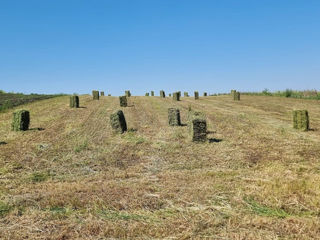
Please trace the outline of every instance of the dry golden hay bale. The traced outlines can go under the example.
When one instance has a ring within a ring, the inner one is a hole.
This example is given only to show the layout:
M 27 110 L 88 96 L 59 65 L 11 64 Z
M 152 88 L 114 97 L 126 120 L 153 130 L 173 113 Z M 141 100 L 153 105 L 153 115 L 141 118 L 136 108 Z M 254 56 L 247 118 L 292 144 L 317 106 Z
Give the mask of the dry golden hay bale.
M 168 121 L 170 126 L 179 126 L 181 125 L 180 114 L 180 110 L 176 108 L 169 108 L 168 111 Z
M 235 92 L 237 91 L 233 92 L 233 100 L 238 101 L 240 101 L 240 92 Z
M 123 113 L 121 110 L 119 110 L 114 113 L 110 115 L 110 122 L 112 129 L 119 133 L 123 133 L 123 132 L 127 131 L 127 126 L 124 114 Z
M 29 111 L 25 110 L 15 110 L 17 111 L 13 112 L 13 118 L 11 126 L 13 131 L 25 131 L 29 129 L 30 119 L 30 115 Z
M 79 97 L 77 95 L 73 95 L 71 96 L 70 97 L 70 107 L 73 108 L 79 108 Z
M 309 118 L 308 111 L 306 110 L 294 110 L 293 113 L 293 128 L 305 131 L 309 130 Z

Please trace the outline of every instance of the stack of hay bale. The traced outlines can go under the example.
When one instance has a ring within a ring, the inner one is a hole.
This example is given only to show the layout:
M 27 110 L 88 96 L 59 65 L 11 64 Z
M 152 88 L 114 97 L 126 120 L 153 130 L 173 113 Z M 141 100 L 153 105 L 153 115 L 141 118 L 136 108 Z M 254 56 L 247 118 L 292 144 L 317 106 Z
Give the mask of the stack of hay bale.
M 293 128 L 305 131 L 309 130 L 309 118 L 308 111 L 306 110 L 294 110 L 293 113 Z
M 127 97 L 125 96 L 120 96 L 119 98 L 121 108 L 122 107 L 127 107 Z
M 191 110 L 191 111 L 188 112 L 188 120 L 189 130 L 191 137 L 192 141 L 197 142 L 206 142 L 207 140 L 207 127 L 206 118 L 203 112 L 196 112 Z
M 198 100 L 199 98 L 199 93 L 200 92 L 196 91 L 194 93 L 195 100 Z
M 71 96 L 70 97 L 70 107 L 73 108 L 79 108 L 79 97 L 77 95 L 73 95 Z
M 13 131 L 25 131 L 29 129 L 30 119 L 30 115 L 29 111 L 25 110 L 16 110 L 13 114 L 13 120 L 11 126 Z
M 93 90 L 92 92 L 93 100 L 99 100 L 99 91 Z

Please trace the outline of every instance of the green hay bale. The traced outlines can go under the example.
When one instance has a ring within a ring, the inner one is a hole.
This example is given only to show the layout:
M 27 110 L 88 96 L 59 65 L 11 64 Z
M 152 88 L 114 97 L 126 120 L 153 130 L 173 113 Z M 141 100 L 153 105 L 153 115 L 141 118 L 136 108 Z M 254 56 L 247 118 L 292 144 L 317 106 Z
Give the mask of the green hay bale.
M 93 100 L 99 100 L 99 91 L 93 90 L 92 92 Z
M 145 96 L 149 96 L 149 93 L 146 93 Z
M 123 132 L 127 131 L 127 126 L 124 114 L 123 113 L 121 110 L 118 110 L 118 111 L 110 115 L 110 120 L 111 126 L 114 131 L 119 133 L 123 133 Z
M 191 138 L 193 142 L 206 142 L 207 140 L 207 124 L 205 119 L 196 117 L 192 119 L 190 126 L 190 130 Z
M 196 91 L 194 93 L 195 100 L 198 100 L 199 98 L 199 93 L 200 92 Z
M 160 96 L 161 98 L 165 98 L 165 93 L 162 89 L 160 92 Z
M 175 92 L 174 94 L 173 92 L 173 100 L 176 101 L 180 101 L 180 97 L 179 92 Z
M 309 130 L 309 118 L 308 111 L 306 110 L 294 110 L 293 113 L 293 128 L 305 131 Z
M 73 108 L 79 108 L 79 97 L 75 95 L 71 96 L 70 97 L 70 107 Z
M 189 97 L 188 92 L 184 92 L 184 97 Z
M 125 93 L 126 98 L 127 97 L 131 97 L 131 93 L 130 90 L 126 90 Z
M 105 96 L 104 91 L 101 91 L 100 94 L 100 96 Z
M 207 92 L 204 92 L 203 95 L 205 97 L 207 97 Z
M 168 121 L 170 126 L 180 126 L 181 124 L 180 116 L 180 112 L 179 109 L 173 108 L 169 108 L 168 111 Z
M 127 97 L 125 96 L 120 96 L 119 98 L 121 108 L 122 107 L 127 107 Z
M 170 97 L 173 95 L 170 93 L 169 96 Z
M 30 119 L 30 115 L 29 111 L 25 110 L 15 110 L 17 111 L 13 112 L 13 117 L 12 124 L 11 126 L 13 131 L 25 131 L 29 129 Z
M 240 92 L 233 92 L 233 100 L 238 101 L 240 101 Z
M 233 96 L 234 92 L 236 92 L 236 90 L 231 90 L 230 94 Z
M 151 91 L 151 96 L 154 96 L 154 91 Z
M 181 96 L 181 91 L 176 92 L 178 93 L 179 97 L 180 100 Z
M 108 96 L 111 96 L 111 94 L 108 94 Z

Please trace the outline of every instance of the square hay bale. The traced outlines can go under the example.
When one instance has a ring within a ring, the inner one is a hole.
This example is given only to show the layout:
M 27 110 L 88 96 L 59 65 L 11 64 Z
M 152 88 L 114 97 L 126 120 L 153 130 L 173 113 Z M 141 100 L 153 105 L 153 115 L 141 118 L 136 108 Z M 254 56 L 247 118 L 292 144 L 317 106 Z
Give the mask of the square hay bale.
M 25 131 L 29 129 L 30 119 L 30 115 L 29 111 L 25 110 L 15 110 L 17 111 L 13 112 L 13 118 L 11 126 L 13 131 Z
M 105 96 L 104 91 L 101 91 L 100 94 L 100 96 Z
M 131 97 L 131 93 L 130 90 L 126 90 L 125 93 L 126 98 L 127 97 Z
M 309 118 L 308 111 L 306 110 L 294 110 L 293 113 L 293 128 L 305 131 L 308 131 L 309 129 Z
M 180 97 L 179 92 L 175 92 L 174 94 L 173 92 L 173 100 L 176 101 L 180 101 Z
M 240 92 L 233 92 L 233 100 L 238 101 L 240 101 Z
M 127 126 L 124 114 L 123 113 L 121 110 L 118 110 L 118 111 L 110 115 L 110 121 L 112 129 L 116 132 L 121 133 L 125 133 L 123 132 L 127 131 Z
M 170 93 L 169 96 L 170 97 L 173 95 Z
M 191 122 L 190 125 L 190 130 L 191 138 L 193 142 L 206 142 L 207 140 L 207 125 L 206 120 L 200 117 L 194 117 Z
M 93 90 L 92 92 L 93 100 L 99 100 L 99 91 Z
M 178 93 L 179 97 L 180 100 L 181 96 L 181 91 L 176 92 Z
M 236 93 L 236 90 L 231 90 L 230 94 L 231 92 L 231 94 L 232 96 L 235 91 Z
M 154 96 L 154 91 L 151 91 L 151 96 Z
M 149 93 L 145 93 L 145 96 L 149 96 Z
M 198 100 L 199 98 L 199 93 L 200 92 L 196 91 L 194 93 L 195 100 Z
M 168 111 L 168 121 L 170 126 L 179 126 L 181 125 L 180 114 L 180 110 L 176 108 L 169 108 Z
M 108 96 L 111 96 L 111 94 L 108 94 Z
M 75 95 L 71 95 L 73 96 L 70 96 L 70 107 L 73 108 L 79 108 L 79 97 Z
M 125 96 L 120 96 L 119 98 L 121 108 L 122 107 L 127 107 L 127 97 Z
M 184 92 L 184 97 L 189 97 L 188 92 Z
M 203 95 L 205 97 L 207 97 L 207 92 L 204 92 Z
M 165 98 L 165 93 L 162 89 L 160 92 L 160 96 L 161 98 Z

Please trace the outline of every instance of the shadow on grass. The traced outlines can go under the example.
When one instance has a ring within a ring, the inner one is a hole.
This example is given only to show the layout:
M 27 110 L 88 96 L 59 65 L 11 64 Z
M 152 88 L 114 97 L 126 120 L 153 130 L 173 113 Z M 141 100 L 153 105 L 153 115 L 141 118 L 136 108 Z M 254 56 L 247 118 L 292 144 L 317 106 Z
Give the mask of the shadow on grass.
M 0 145 L 6 145 L 8 143 L 4 142 L 0 142 Z
M 33 131 L 42 131 L 46 129 L 42 128 L 31 128 L 28 130 Z
M 86 109 L 88 107 L 81 106 L 77 108 L 81 108 Z
M 218 143 L 224 141 L 221 139 L 214 138 L 210 138 L 208 139 L 209 143 Z

